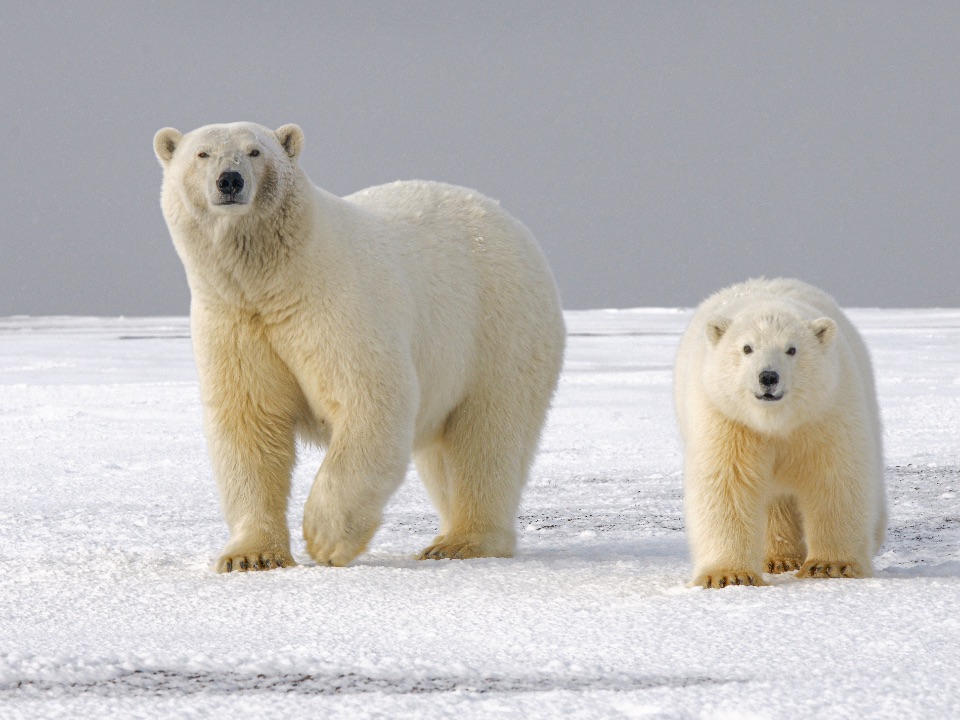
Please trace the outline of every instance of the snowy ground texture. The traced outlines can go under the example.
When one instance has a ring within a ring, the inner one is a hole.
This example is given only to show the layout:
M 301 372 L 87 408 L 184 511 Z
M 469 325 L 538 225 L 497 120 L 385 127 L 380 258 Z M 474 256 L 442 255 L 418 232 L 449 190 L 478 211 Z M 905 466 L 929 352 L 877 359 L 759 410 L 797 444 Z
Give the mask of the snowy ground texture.
M 170 717 L 477 718 L 960 718 L 960 310 L 851 311 L 874 355 L 884 422 L 890 525 L 873 580 L 803 580 L 770 576 L 771 587 L 687 590 L 690 570 L 681 513 L 681 454 L 670 399 L 672 360 L 689 312 L 673 310 L 568 312 L 570 337 L 565 371 L 521 512 L 518 555 L 510 560 L 416 562 L 412 558 L 434 535 L 437 520 L 414 473 L 392 500 L 369 551 L 348 568 L 315 568 L 303 550 L 300 513 L 321 453 L 303 449 L 290 510 L 298 567 L 265 573 L 215 575 L 209 567 L 226 538 L 201 433 L 198 391 L 185 319 L 0 318 L 0 718 Z

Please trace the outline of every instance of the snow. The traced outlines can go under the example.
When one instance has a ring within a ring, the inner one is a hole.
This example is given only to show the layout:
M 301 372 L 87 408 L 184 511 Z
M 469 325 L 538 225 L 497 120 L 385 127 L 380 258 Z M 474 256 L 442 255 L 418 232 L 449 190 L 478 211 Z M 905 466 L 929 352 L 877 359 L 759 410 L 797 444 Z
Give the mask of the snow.
M 553 718 L 924 718 L 960 716 L 960 310 L 851 310 L 873 353 L 884 420 L 890 525 L 874 579 L 804 580 L 772 575 L 766 588 L 691 589 L 681 507 L 681 457 L 670 397 L 672 358 L 689 310 L 639 309 L 567 313 L 570 336 L 565 370 L 519 519 L 519 553 L 511 560 L 416 562 L 412 558 L 435 534 L 436 517 L 413 472 L 392 500 L 369 551 L 348 568 L 313 567 L 299 538 L 300 512 L 322 453 L 303 448 L 289 514 L 299 567 L 265 573 L 215 575 L 209 568 L 226 537 L 201 433 L 198 391 L 185 318 L 113 319 L 14 317 L 0 322 L 0 717 Z

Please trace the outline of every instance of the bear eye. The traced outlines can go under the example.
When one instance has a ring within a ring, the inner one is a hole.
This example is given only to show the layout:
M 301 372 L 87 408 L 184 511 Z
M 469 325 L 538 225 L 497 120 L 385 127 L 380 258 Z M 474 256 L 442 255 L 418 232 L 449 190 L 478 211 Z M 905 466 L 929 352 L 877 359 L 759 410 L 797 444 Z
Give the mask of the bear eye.
M 202 151 L 198 153 L 197 157 L 200 158 L 208 158 L 209 156 L 210 155 L 206 152 Z
M 796 355 L 797 349 L 796 351 L 796 347 L 791 346 L 786 350 L 786 354 L 790 356 L 792 356 Z
M 260 151 L 258 149 L 254 149 L 249 152 L 249 156 L 252 157 L 257 157 L 260 155 Z
M 743 348 L 743 353 L 746 354 L 750 354 L 753 352 L 753 348 L 749 345 L 744 345 Z

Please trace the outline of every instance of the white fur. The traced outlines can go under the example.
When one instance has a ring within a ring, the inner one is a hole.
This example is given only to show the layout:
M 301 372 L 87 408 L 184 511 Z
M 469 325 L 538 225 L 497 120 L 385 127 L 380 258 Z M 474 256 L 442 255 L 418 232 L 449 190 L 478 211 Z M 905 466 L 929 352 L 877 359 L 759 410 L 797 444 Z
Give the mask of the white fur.
M 761 571 L 780 572 L 799 568 L 801 577 L 868 576 L 872 571 L 872 558 L 883 541 L 886 521 L 880 422 L 871 363 L 861 337 L 830 297 L 810 285 L 791 279 L 755 279 L 723 289 L 700 304 L 682 338 L 675 367 L 675 406 L 685 446 L 685 517 L 694 565 L 694 584 L 712 588 L 729 584 L 762 584 Z M 760 382 L 760 372 L 776 373 L 778 383 L 766 386 Z
M 363 551 L 378 526 L 385 503 L 403 479 L 411 454 L 440 515 L 440 534 L 420 557 L 510 556 L 514 551 L 517 507 L 561 367 L 565 333 L 556 285 L 539 247 L 527 229 L 488 198 L 468 189 L 427 182 L 398 182 L 339 198 L 313 186 L 296 162 L 303 145 L 302 131 L 292 124 L 274 131 L 249 123 L 206 126 L 185 135 L 167 127 L 156 134 L 154 148 L 164 170 L 162 206 L 173 241 L 185 267 L 191 291 L 191 320 L 209 447 L 231 536 L 216 566 L 221 571 L 293 564 L 285 515 L 297 432 L 328 447 L 305 507 L 303 528 L 308 550 L 318 563 L 344 565 Z M 243 191 L 228 199 L 216 187 L 222 172 L 238 172 L 244 179 Z

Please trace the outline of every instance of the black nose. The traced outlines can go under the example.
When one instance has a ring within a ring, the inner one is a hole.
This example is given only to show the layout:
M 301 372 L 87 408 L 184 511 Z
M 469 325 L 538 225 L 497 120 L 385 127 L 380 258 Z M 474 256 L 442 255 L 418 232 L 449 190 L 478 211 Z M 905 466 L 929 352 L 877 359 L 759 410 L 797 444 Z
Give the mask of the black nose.
M 760 384 L 765 387 L 771 387 L 777 385 L 779 382 L 779 377 L 778 372 L 767 370 L 760 372 L 759 379 Z
M 234 171 L 225 171 L 217 178 L 217 186 L 220 191 L 225 194 L 236 194 L 243 190 L 244 182 L 242 175 L 238 172 Z

